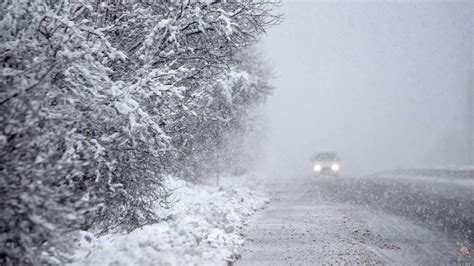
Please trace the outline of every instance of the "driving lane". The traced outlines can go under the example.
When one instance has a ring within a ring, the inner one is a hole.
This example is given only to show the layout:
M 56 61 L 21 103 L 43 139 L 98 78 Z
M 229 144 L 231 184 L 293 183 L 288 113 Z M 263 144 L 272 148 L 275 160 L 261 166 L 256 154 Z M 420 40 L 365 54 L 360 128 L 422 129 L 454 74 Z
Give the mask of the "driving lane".
M 308 178 L 300 182 L 290 181 L 270 185 L 272 199 L 269 208 L 253 217 L 245 233 L 249 238 L 245 244 L 241 260 L 236 264 L 245 265 L 281 265 L 296 264 L 300 265 L 337 263 L 398 264 L 442 264 L 466 261 L 472 262 L 472 258 L 462 258 L 457 255 L 460 240 L 448 233 L 439 231 L 402 215 L 386 214 L 383 209 L 360 205 L 353 202 L 338 200 L 347 195 L 335 195 L 349 192 L 345 190 L 332 190 L 327 188 L 337 186 L 338 178 Z M 345 179 L 347 184 L 353 179 Z M 354 182 L 354 188 L 358 188 Z

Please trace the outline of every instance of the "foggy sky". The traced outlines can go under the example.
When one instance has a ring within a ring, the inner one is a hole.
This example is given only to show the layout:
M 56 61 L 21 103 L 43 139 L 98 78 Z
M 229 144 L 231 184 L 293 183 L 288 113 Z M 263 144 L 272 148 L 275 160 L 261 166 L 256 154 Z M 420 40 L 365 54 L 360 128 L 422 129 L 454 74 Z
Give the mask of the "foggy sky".
M 472 54 L 473 2 L 408 1 L 385 3 L 381 1 L 350 2 L 346 1 L 316 1 L 296 2 L 286 2 L 280 10 L 284 17 L 283 23 L 269 30 L 268 35 L 264 39 L 263 47 L 274 66 L 277 77 L 274 82 L 277 89 L 269 101 L 266 112 L 270 122 L 267 146 L 268 166 L 281 174 L 290 175 L 310 170 L 309 159 L 311 153 L 318 151 L 337 151 L 341 156 L 345 173 L 356 174 L 367 174 L 375 171 L 404 167 L 437 167 L 468 164 L 470 151 L 468 127 L 469 115 L 469 94 L 472 90 Z

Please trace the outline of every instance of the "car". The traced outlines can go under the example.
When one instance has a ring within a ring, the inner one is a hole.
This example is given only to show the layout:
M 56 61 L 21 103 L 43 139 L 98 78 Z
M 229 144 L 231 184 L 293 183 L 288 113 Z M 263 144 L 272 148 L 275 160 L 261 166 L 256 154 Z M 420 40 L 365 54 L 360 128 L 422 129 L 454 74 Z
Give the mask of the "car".
M 312 162 L 313 172 L 317 175 L 338 175 L 341 169 L 340 160 L 336 152 L 320 152 L 319 153 L 315 153 L 312 158 Z

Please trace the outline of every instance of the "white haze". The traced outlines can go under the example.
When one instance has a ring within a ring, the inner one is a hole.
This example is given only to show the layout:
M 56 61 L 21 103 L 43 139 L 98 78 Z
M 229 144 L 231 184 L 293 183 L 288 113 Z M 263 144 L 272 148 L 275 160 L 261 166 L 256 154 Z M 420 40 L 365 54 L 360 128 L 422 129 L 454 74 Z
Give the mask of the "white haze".
M 373 1 L 360 2 L 326 1 L 285 2 L 281 9 L 285 22 L 269 31 L 263 45 L 274 66 L 277 77 L 274 83 L 277 88 L 266 109 L 270 121 L 267 150 L 268 158 L 267 167 L 282 175 L 290 176 L 308 172 L 310 154 L 317 151 L 337 151 L 341 156 L 345 174 L 365 174 L 386 169 L 416 167 L 437 167 L 469 164 L 472 151 L 472 137 L 468 127 L 470 118 L 469 99 L 472 95 L 473 2 L 408 1 L 384 3 Z

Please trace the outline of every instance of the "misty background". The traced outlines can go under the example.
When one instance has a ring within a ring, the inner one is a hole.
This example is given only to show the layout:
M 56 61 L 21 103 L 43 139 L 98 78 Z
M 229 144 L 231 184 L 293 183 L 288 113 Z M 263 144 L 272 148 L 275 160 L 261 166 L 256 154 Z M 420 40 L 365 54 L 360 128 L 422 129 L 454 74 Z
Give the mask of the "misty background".
M 473 3 L 469 1 L 442 2 L 422 1 L 384 3 L 380 2 L 316 1 L 297 2 L 286 1 L 280 9 L 285 18 L 282 24 L 269 30 L 263 42 L 263 48 L 274 67 L 276 91 L 266 106 L 269 132 L 266 143 L 266 167 L 281 175 L 290 177 L 311 171 L 309 159 L 312 153 L 320 151 L 337 151 L 341 157 L 343 174 L 367 174 L 377 171 L 397 168 L 461 166 L 472 163 L 472 93 L 473 59 L 472 55 Z

